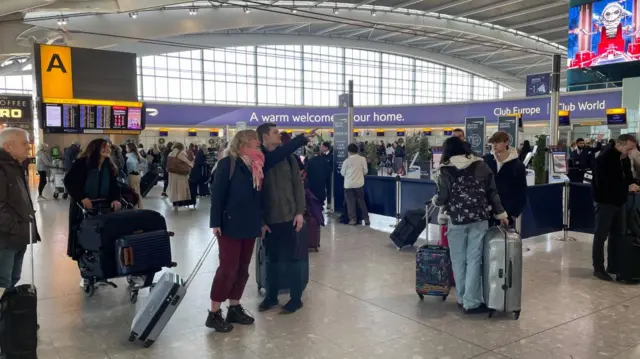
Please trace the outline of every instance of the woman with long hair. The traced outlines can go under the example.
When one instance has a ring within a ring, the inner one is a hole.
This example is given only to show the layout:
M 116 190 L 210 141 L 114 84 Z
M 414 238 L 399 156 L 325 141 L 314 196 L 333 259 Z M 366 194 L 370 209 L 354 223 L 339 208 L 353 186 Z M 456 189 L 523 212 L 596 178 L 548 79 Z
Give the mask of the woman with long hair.
M 258 134 L 253 130 L 241 130 L 233 137 L 222 159 L 217 163 L 211 190 L 211 204 L 210 225 L 219 241 L 219 265 L 214 278 L 211 290 L 211 308 L 205 325 L 218 332 L 230 332 L 233 328 L 232 323 L 248 325 L 255 321 L 243 308 L 240 302 L 249 274 L 248 270 L 251 260 L 255 243 L 255 239 L 262 236 L 262 216 L 261 189 L 264 176 L 263 171 L 265 157 L 259 146 Z M 221 304 L 227 300 L 230 301 L 226 319 L 222 317 Z
M 68 245 L 67 254 L 75 260 L 77 256 L 76 230 L 83 218 L 78 204 L 87 209 L 92 209 L 92 200 L 104 200 L 108 202 L 113 210 L 117 211 L 121 209 L 120 196 L 120 188 L 117 182 L 117 169 L 110 159 L 111 153 L 111 146 L 105 139 L 99 138 L 91 141 L 73 164 L 71 169 L 64 178 L 64 184 L 71 198 L 70 204 L 69 217 Z
M 439 175 L 437 193 L 432 201 L 434 205 L 442 207 L 449 217 L 447 236 L 449 242 L 450 252 L 456 286 L 456 293 L 458 305 L 468 314 L 481 313 L 487 310 L 484 302 L 482 290 L 482 271 L 483 239 L 488 227 L 488 221 L 492 214 L 504 225 L 508 225 L 507 215 L 501 203 L 496 186 L 493 172 L 481 158 L 477 157 L 466 143 L 458 137 L 450 137 L 444 142 Z
M 126 144 L 127 149 L 126 162 L 125 168 L 126 167 L 127 178 L 129 187 L 138 195 L 138 203 L 137 207 L 142 208 L 141 198 L 142 199 L 140 188 L 141 175 L 142 161 L 145 161 L 140 155 L 136 146 L 132 141 Z
M 175 211 L 181 206 L 195 206 L 196 202 L 196 198 L 191 188 L 190 189 L 189 175 L 193 164 L 188 158 L 183 144 L 179 142 L 173 143 L 173 149 L 168 156 L 167 163 L 167 167 L 169 183 L 168 190 L 168 196 L 173 203 L 174 209 Z

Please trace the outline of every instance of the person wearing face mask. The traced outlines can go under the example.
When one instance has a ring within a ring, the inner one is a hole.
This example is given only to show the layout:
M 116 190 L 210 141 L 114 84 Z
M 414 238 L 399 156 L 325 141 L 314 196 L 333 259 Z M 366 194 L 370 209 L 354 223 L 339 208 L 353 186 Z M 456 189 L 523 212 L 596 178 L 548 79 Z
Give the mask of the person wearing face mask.
M 637 147 L 637 141 L 632 135 L 624 134 L 619 136 L 613 145 L 606 148 L 595 160 L 595 169 L 593 174 L 592 187 L 593 199 L 595 203 L 595 214 L 596 220 L 592 251 L 592 260 L 594 271 L 594 276 L 602 280 L 609 281 L 613 280 L 608 273 L 617 273 L 615 259 L 618 255 L 617 251 L 625 239 L 626 229 L 626 204 L 629 192 L 636 192 L 640 189 L 629 175 L 631 171 L 629 167 L 628 154 Z M 607 269 L 605 266 L 604 245 L 608 238 L 608 252 Z M 618 275 L 617 280 L 636 283 L 633 279 Z

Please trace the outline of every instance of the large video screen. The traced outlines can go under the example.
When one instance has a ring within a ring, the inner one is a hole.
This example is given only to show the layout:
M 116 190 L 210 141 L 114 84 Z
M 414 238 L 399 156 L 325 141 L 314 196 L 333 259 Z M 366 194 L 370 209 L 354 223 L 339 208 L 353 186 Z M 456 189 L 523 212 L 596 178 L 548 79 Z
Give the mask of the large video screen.
M 640 28 L 635 25 L 640 19 L 634 19 L 633 10 L 634 0 L 601 0 L 570 8 L 569 15 L 568 62 L 568 68 L 584 68 L 640 60 L 640 37 L 635 37 L 636 33 Z
M 145 129 L 145 108 L 136 107 L 93 105 L 58 104 L 42 103 L 42 116 L 41 127 L 45 132 L 60 133 L 81 133 L 85 132 L 94 134 L 112 130 L 135 131 L 140 131 Z

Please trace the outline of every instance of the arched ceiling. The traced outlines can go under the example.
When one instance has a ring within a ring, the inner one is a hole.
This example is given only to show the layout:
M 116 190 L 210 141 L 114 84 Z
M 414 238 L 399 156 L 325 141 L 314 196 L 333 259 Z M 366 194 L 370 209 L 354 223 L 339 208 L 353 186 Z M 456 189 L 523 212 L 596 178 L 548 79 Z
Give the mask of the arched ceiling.
M 0 22 L 0 53 L 6 57 L 29 55 L 31 42 L 63 43 L 73 46 L 116 49 L 144 54 L 163 53 L 189 48 L 275 44 L 317 44 L 371 49 L 417 57 L 451 66 L 493 79 L 515 89 L 521 89 L 527 73 L 550 72 L 552 53 L 566 53 L 568 0 L 373 0 L 311 1 L 245 0 L 179 2 L 168 0 L 1 0 L 0 5 Z

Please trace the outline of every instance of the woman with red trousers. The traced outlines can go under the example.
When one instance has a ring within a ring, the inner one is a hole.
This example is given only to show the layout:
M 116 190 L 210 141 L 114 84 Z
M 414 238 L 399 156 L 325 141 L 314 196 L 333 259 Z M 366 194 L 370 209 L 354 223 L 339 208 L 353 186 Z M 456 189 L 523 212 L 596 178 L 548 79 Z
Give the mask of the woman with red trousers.
M 219 242 L 219 265 L 214 278 L 211 290 L 211 307 L 205 325 L 217 332 L 227 333 L 233 329 L 233 324 L 250 325 L 254 323 L 254 318 L 245 311 L 240 302 L 249 274 L 248 270 L 253 253 L 256 238 L 261 238 L 264 234 L 262 223 L 262 196 L 261 189 L 265 171 L 290 155 L 298 148 L 305 145 L 308 137 L 316 136 L 315 131 L 295 138 L 290 142 L 265 155 L 260 147 L 257 134 L 254 130 L 242 130 L 235 135 L 229 144 L 224 157 L 216 164 L 211 189 L 211 202 L 210 225 Z M 229 299 L 229 305 L 226 318 L 222 315 L 221 304 Z

